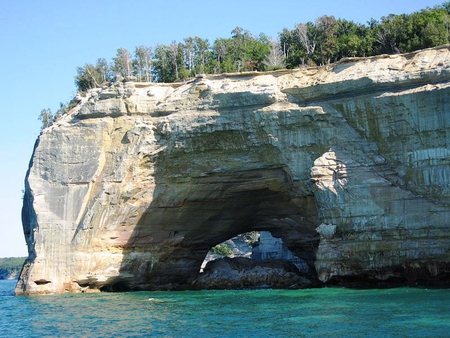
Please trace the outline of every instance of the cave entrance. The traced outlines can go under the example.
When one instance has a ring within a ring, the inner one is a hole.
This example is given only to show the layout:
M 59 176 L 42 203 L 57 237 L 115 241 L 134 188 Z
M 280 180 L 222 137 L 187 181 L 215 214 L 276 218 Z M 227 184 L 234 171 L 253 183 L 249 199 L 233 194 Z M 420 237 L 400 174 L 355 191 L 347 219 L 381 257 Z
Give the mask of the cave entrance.
M 185 289 L 201 285 L 199 271 L 209 251 L 218 245 L 241 234 L 256 232 L 270 232 L 271 236 L 281 240 L 283 245 L 315 274 L 314 264 L 320 237 L 315 230 L 318 224 L 318 214 L 313 193 L 307 189 L 295 185 L 287 168 L 283 167 L 267 167 L 256 170 L 212 173 L 187 180 L 163 180 L 157 183 L 154 202 L 140 220 L 122 265 L 120 278 L 130 284 L 132 289 L 156 290 Z M 151 258 L 148 264 L 142 264 L 137 255 L 139 251 Z M 241 266 L 239 271 L 265 268 L 270 271 L 270 263 L 267 267 Z M 238 257 L 238 261 L 242 262 L 245 257 Z M 292 267 L 285 267 L 289 273 Z
M 297 288 L 310 287 L 318 281 L 315 270 L 310 268 L 307 263 L 292 253 L 284 244 L 282 239 L 273 237 L 270 231 L 253 231 L 236 236 L 213 247 L 206 256 L 194 285 L 201 289 L 216 288 L 222 289 L 227 288 Z
M 251 231 L 253 232 L 244 233 L 218 244 L 209 250 L 201 266 L 200 273 L 202 273 L 207 264 L 210 262 L 226 257 L 232 258 L 241 257 L 250 259 L 256 262 L 267 260 L 285 260 L 293 263 L 298 269 L 298 270 L 306 273 L 310 272 L 310 268 L 306 262 L 292 253 L 286 246 L 281 238 L 273 237 L 270 231 Z

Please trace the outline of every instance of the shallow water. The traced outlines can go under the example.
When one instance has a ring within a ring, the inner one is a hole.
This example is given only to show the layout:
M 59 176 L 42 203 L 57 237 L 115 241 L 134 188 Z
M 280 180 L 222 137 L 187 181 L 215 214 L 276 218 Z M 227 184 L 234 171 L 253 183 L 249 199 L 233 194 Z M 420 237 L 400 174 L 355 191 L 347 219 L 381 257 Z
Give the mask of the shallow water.
M 409 288 L 358 290 L 339 288 L 331 288 L 300 290 L 258 290 L 159 292 L 73 294 L 26 297 L 13 297 L 14 281 L 0 281 L 0 336 L 5 337 L 450 337 L 450 289 L 431 289 Z

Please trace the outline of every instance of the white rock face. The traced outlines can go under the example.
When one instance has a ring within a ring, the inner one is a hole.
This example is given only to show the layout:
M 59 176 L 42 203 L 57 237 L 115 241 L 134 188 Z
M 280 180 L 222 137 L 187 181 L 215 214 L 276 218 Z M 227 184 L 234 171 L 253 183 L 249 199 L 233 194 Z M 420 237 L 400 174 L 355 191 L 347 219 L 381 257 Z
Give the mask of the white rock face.
M 326 67 L 266 73 L 247 73 L 224 76 L 207 76 L 182 84 L 116 83 L 109 87 L 90 91 L 71 112 L 41 134 L 36 145 L 26 180 L 23 214 L 23 224 L 30 255 L 16 287 L 16 294 L 36 294 L 100 290 L 177 289 L 190 287 L 206 254 L 211 247 L 240 233 L 256 230 L 269 231 L 312 268 L 321 281 L 353 282 L 402 281 L 412 283 L 447 283 L 450 270 L 450 147 L 450 53 L 448 46 L 409 54 L 350 60 Z

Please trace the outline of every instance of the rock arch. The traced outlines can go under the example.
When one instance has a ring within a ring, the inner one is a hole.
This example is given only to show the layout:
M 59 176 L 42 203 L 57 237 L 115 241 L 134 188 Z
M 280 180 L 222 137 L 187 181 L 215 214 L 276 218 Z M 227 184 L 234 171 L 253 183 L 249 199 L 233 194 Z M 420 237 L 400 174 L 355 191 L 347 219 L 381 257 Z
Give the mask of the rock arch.
M 247 73 L 223 76 L 207 76 L 182 84 L 148 84 L 118 81 L 107 88 L 90 90 L 75 108 L 41 133 L 35 147 L 26 180 L 22 218 L 29 254 L 16 289 L 16 294 L 60 293 L 65 291 L 184 288 L 192 281 L 209 249 L 224 240 L 244 231 L 268 230 L 282 239 L 289 249 L 316 269 L 320 281 L 384 282 L 395 279 L 407 282 L 448 283 L 450 268 L 448 220 L 450 216 L 449 94 L 450 52 L 447 45 L 438 48 L 402 55 L 347 60 L 325 67 L 266 73 Z
M 303 259 L 314 269 L 315 254 L 318 244 L 318 235 L 315 229 L 316 209 L 314 203 L 307 198 L 292 198 L 292 179 L 284 167 L 267 168 L 220 173 L 216 173 L 197 178 L 188 184 L 183 183 L 166 185 L 157 192 L 158 196 L 138 223 L 128 245 L 131 252 L 125 253 L 119 276 L 101 288 L 108 290 L 122 290 L 126 287 L 132 290 L 143 289 L 177 289 L 190 288 L 208 251 L 214 246 L 243 232 L 268 230 L 283 239 L 287 246 Z M 158 261 L 146 268 L 142 268 L 142 258 L 137 253 L 150 251 L 153 258 L 158 256 Z M 163 201 L 170 201 L 171 206 L 163 205 Z

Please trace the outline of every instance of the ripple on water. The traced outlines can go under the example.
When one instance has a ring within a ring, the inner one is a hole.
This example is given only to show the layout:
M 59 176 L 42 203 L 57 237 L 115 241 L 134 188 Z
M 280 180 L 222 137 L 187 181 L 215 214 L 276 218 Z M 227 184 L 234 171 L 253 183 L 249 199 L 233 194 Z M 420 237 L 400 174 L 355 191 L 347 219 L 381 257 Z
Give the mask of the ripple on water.
M 113 293 L 79 294 L 68 294 L 49 296 L 11 297 L 15 281 L 0 281 L 0 331 L 4 337 L 290 337 L 426 337 L 446 337 L 450 329 L 450 291 L 406 288 L 375 290 L 355 290 L 338 288 L 299 290 L 260 290 Z

